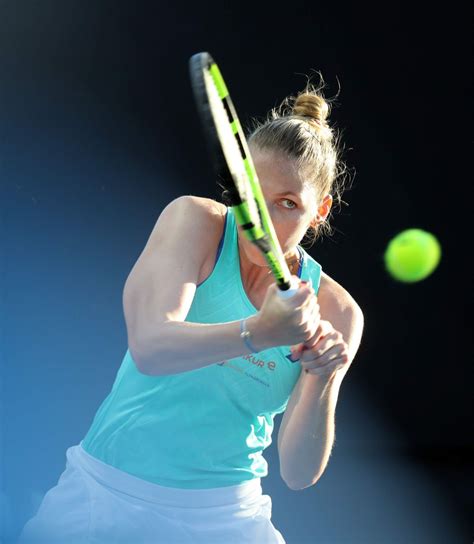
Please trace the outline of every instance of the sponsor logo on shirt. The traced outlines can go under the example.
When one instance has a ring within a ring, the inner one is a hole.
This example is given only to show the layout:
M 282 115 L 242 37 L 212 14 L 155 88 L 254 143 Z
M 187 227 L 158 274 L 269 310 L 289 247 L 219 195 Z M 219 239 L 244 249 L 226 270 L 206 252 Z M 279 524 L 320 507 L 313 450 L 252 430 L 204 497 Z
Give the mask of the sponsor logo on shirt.
M 277 364 L 274 360 L 267 361 L 261 358 L 256 354 L 249 354 L 242 357 L 243 360 L 247 360 L 253 365 L 260 368 L 265 368 L 269 371 L 273 371 L 277 368 Z M 235 368 L 240 368 L 228 363 L 230 362 L 226 360 L 217 364 L 220 366 L 226 365 Z M 298 360 L 293 361 L 291 352 L 285 356 L 291 363 L 297 363 Z

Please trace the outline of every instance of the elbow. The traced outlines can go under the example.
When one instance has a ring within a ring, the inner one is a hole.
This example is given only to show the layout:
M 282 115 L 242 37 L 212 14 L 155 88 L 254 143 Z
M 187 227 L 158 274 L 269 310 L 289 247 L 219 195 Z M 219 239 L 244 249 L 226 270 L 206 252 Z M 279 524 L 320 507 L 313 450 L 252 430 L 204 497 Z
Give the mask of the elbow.
M 151 356 L 149 352 L 144 348 L 143 344 L 137 346 L 137 343 L 129 341 L 128 345 L 128 349 L 135 366 L 140 374 L 151 376 L 157 376 L 164 375 L 163 370 L 158 363 L 161 359 L 161 354 L 155 353 Z
M 316 477 L 310 482 L 298 482 L 292 481 L 283 477 L 283 475 L 281 475 L 282 480 L 283 480 L 289 489 L 293 491 L 301 491 L 314 485 L 315 485 L 321 476 L 320 474 Z
M 297 486 L 291 484 L 286 481 L 285 482 L 286 484 L 289 489 L 293 491 L 298 491 L 302 489 L 301 487 Z
M 289 489 L 293 491 L 301 491 L 307 488 L 308 487 L 310 487 L 314 484 L 302 485 L 289 483 L 285 481 L 286 484 Z
M 301 491 L 307 488 L 311 487 L 316 484 L 317 480 L 317 479 L 313 481 L 313 482 L 305 484 L 297 484 L 299 485 L 293 484 L 290 485 L 289 483 L 285 482 L 288 488 L 293 491 Z
M 282 479 L 285 483 L 288 488 L 293 491 L 300 491 L 306 488 L 307 487 L 309 487 L 309 485 L 303 485 L 292 482 L 286 479 L 282 476 L 281 477 Z

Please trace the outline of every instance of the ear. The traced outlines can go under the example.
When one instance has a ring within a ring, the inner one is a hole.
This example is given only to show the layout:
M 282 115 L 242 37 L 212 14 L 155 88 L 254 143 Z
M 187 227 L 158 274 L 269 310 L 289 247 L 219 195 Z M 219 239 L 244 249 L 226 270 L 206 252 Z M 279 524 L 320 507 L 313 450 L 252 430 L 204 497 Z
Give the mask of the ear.
M 323 198 L 323 202 L 319 205 L 317 213 L 317 217 L 313 219 L 311 225 L 315 228 L 320 224 L 325 221 L 328 216 L 333 203 L 333 199 L 332 195 L 328 194 Z

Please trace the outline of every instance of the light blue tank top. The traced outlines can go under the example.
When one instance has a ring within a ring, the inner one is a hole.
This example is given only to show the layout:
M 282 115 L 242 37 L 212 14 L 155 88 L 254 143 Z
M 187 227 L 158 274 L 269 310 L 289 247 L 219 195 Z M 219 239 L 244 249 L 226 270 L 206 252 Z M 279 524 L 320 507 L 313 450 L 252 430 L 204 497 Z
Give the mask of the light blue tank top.
M 195 370 L 166 376 L 147 376 L 138 371 L 128 349 L 111 390 L 100 406 L 82 443 L 83 448 L 91 455 L 110 465 L 135 476 L 162 486 L 191 489 L 203 489 L 235 485 L 268 475 L 268 465 L 262 453 L 271 443 L 275 415 L 284 411 L 301 370 L 301 363 L 290 361 L 290 346 L 280 346 L 251 355 L 233 358 Z M 257 310 L 246 295 L 241 279 L 237 238 L 237 227 L 232 208 L 229 207 L 214 269 L 208 278 L 198 286 L 186 322 L 219 323 L 238 320 L 256 314 Z M 317 294 L 320 282 L 321 266 L 298 245 L 302 260 L 298 274 L 302 279 L 311 280 Z

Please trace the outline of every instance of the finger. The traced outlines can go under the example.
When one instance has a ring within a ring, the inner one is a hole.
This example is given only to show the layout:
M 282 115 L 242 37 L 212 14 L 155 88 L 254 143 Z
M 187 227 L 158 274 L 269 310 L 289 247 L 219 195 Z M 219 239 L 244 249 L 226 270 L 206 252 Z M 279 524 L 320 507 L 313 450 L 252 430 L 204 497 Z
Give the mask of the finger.
M 314 320 L 315 311 L 319 311 L 319 306 L 316 301 L 314 297 L 310 297 L 305 303 L 298 308 L 295 308 L 293 314 L 291 318 L 293 323 L 297 326 L 302 327 L 302 333 L 306 336 L 301 340 L 304 341 L 310 338 L 313 334 L 307 334 L 312 331 L 312 327 Z
M 317 330 L 316 329 L 314 337 L 311 341 L 315 344 L 319 342 L 324 338 L 330 335 L 334 330 L 332 324 L 328 321 L 321 319 L 320 318 Z
M 306 349 L 301 356 L 301 360 L 309 362 L 317 361 L 317 364 L 322 364 L 322 357 L 326 356 L 331 357 L 335 355 L 342 354 L 346 353 L 344 347 L 338 344 L 332 339 L 328 336 L 322 339 L 317 345 L 310 349 Z
M 295 309 L 299 309 L 303 307 L 307 304 L 314 298 L 315 292 L 311 285 L 307 284 L 302 284 L 299 288 L 297 292 L 290 300 L 292 300 Z
M 319 305 L 313 296 L 308 302 L 302 309 L 302 313 L 303 321 L 307 323 L 309 327 L 307 328 L 312 328 L 314 333 L 320 319 L 319 313 L 320 311 Z
M 320 320 L 320 308 L 315 296 L 311 298 L 306 306 L 296 311 L 295 317 L 297 324 L 303 326 L 302 337 L 299 344 L 297 344 L 298 348 L 297 350 L 296 347 L 292 348 L 292 354 L 294 354 L 293 360 L 297 360 L 304 349 L 308 349 L 310 347 L 307 343 L 313 336 Z
M 300 318 L 300 323 L 301 325 L 305 324 L 310 325 L 312 321 L 312 317 L 314 312 L 315 306 L 315 302 L 310 299 L 306 302 L 298 309 L 296 311 Z
M 309 321 L 312 323 L 312 328 L 310 333 L 304 343 L 307 349 L 311 349 L 323 339 L 325 335 L 324 331 L 321 327 L 321 318 L 319 305 L 314 307 L 312 315 Z
M 306 280 L 301 279 L 297 276 L 293 276 L 295 279 L 297 284 L 300 285 L 308 285 L 312 288 L 313 286 L 312 279 Z
M 332 374 L 341 369 L 347 366 L 348 362 L 342 359 L 335 359 L 330 363 L 326 365 L 319 367 L 303 370 L 306 374 L 323 376 Z
M 300 359 L 301 355 L 305 348 L 304 349 L 304 344 L 301 344 L 301 343 L 294 346 L 291 346 L 291 358 L 292 362 L 294 362 Z
M 323 335 L 327 335 L 331 333 L 335 330 L 333 326 L 329 321 L 322 319 L 320 322 L 321 332 Z
M 349 359 L 347 349 L 339 344 L 337 344 L 330 347 L 303 352 L 300 359 L 301 364 L 305 368 L 315 368 L 326 365 L 334 360 L 339 359 L 346 361 Z

